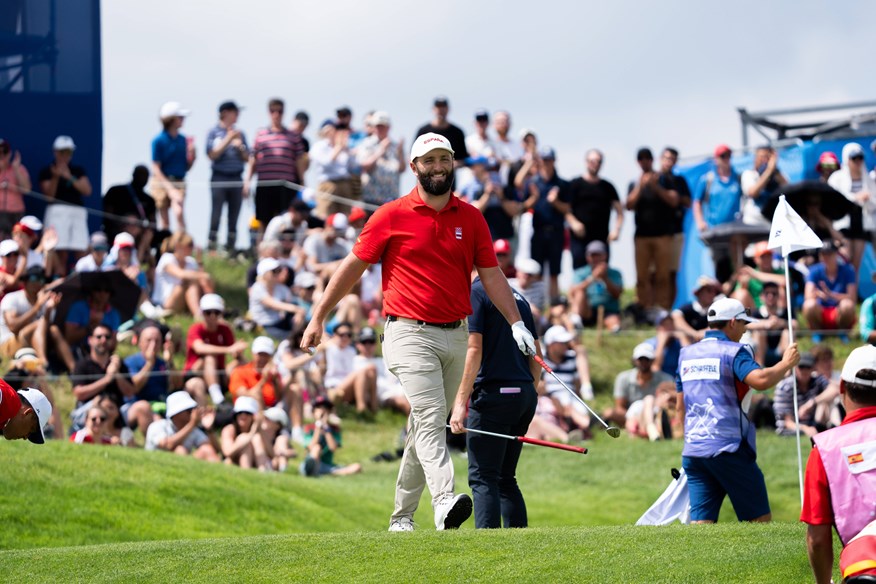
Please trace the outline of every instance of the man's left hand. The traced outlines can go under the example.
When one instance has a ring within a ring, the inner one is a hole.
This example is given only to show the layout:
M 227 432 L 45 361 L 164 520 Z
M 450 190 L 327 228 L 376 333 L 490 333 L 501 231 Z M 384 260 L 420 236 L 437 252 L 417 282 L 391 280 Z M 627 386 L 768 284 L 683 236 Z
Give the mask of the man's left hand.
M 512 334 L 514 339 L 517 343 L 519 350 L 526 355 L 536 355 L 534 337 L 526 327 L 522 320 L 516 322 L 511 325 Z

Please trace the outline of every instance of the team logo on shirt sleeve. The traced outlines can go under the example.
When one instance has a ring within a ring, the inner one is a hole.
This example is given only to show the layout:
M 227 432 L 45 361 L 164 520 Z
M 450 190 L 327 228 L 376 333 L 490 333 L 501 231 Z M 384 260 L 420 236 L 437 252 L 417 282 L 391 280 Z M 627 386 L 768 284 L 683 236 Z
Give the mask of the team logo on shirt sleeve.
M 457 240 L 461 240 L 462 238 L 462 227 L 456 227 L 455 230 L 455 237 Z

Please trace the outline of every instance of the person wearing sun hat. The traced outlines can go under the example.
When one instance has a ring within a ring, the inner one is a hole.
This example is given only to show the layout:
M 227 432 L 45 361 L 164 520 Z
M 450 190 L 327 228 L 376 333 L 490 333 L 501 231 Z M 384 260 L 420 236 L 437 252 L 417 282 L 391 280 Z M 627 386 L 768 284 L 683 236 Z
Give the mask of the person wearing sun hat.
M 678 419 L 684 430 L 684 447 L 682 453 L 682 464 L 688 478 L 692 523 L 716 523 L 725 495 L 729 495 L 739 521 L 771 521 L 771 513 L 763 475 L 756 462 L 755 428 L 747 413 L 752 397 L 751 389 L 763 391 L 775 386 L 801 359 L 795 342 L 789 346 L 778 364 L 765 369 L 754 361 L 750 348 L 739 342 L 745 331 L 747 324 L 756 321 L 739 301 L 731 298 L 723 298 L 712 303 L 707 312 L 709 328 L 702 340 L 682 349 L 676 376 Z
M 874 519 L 876 484 L 876 468 L 873 464 L 874 448 L 876 444 L 876 347 L 867 345 L 853 350 L 846 360 L 841 372 L 840 391 L 847 415 L 840 426 L 817 434 L 813 438 L 814 446 L 807 462 L 804 486 L 804 499 L 800 520 L 808 524 L 806 541 L 809 559 L 816 582 L 830 582 L 833 569 L 833 553 L 832 528 L 835 528 L 844 548 L 840 560 L 842 576 L 864 574 L 876 575 L 876 565 L 873 553 L 876 548 L 876 523 Z
M 166 418 L 151 423 L 146 433 L 145 450 L 162 450 L 185 456 L 190 455 L 198 459 L 210 462 L 220 462 L 219 456 L 205 432 L 199 425 L 203 414 L 197 403 L 187 391 L 177 391 L 168 396 L 166 402 Z

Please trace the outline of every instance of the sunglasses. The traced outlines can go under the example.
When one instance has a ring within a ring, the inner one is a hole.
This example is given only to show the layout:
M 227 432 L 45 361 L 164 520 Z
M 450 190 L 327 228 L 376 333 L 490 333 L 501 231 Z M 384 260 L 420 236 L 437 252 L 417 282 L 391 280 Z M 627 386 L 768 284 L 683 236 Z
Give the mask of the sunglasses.
M 111 338 L 111 335 L 107 334 L 93 334 L 92 337 L 99 340 L 102 339 L 107 339 Z
M 850 160 L 858 162 L 863 161 L 864 157 L 863 155 L 855 155 L 850 157 Z
M 106 421 L 106 417 L 93 416 L 88 419 L 88 421 L 102 423 Z
M 220 315 L 220 311 L 216 310 L 206 310 L 202 313 L 206 316 L 216 316 Z
M 361 340 L 360 343 L 364 345 L 372 344 L 376 344 L 376 340 L 370 339 L 366 340 Z
M 729 153 L 724 153 L 719 156 L 719 158 L 726 160 L 731 158 L 731 154 Z

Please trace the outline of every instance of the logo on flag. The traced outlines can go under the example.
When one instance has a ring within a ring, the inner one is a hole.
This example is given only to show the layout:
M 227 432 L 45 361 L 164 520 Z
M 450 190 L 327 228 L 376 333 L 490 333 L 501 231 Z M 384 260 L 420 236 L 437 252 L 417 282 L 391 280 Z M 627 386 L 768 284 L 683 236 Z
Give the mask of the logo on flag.
M 818 248 L 822 247 L 822 241 L 812 230 L 809 226 L 787 202 L 785 196 L 781 195 L 772 220 L 768 245 L 769 249 L 781 248 L 782 257 L 786 257 L 792 252 L 805 249 Z
M 461 240 L 462 238 L 462 228 L 460 227 L 456 227 L 455 230 L 455 237 L 457 240 Z

